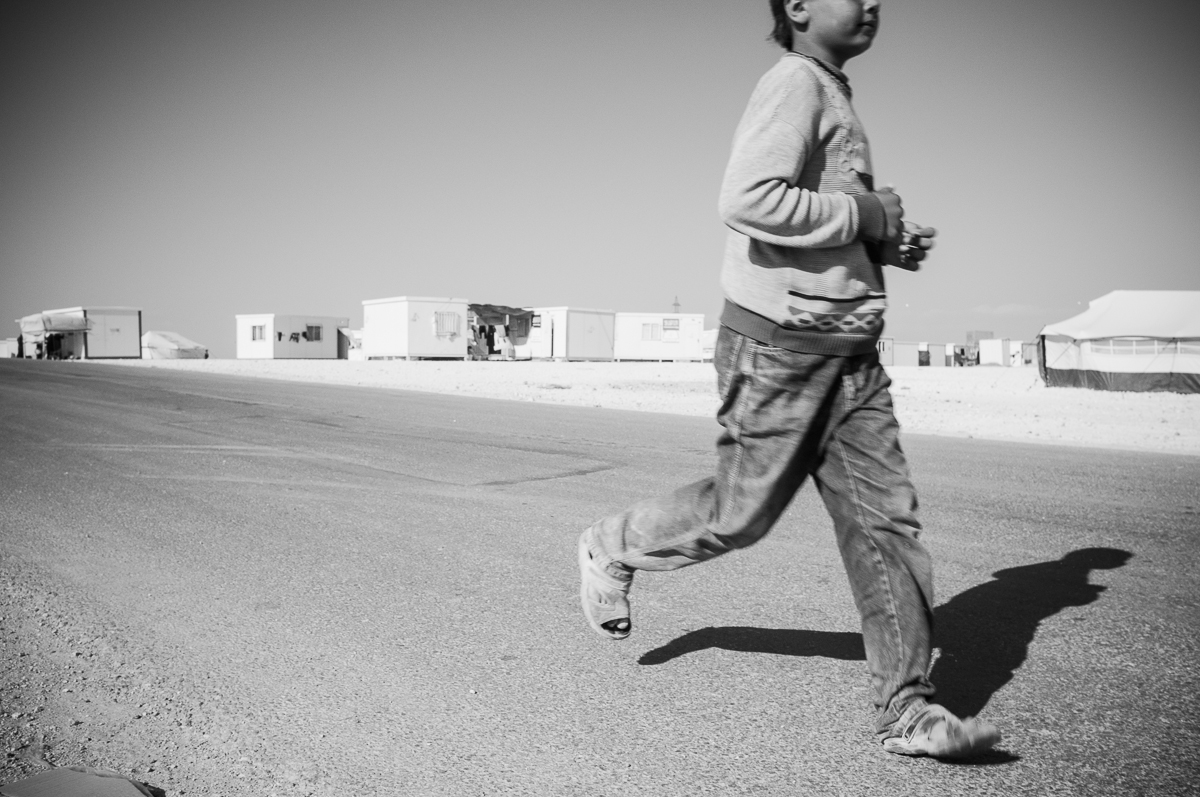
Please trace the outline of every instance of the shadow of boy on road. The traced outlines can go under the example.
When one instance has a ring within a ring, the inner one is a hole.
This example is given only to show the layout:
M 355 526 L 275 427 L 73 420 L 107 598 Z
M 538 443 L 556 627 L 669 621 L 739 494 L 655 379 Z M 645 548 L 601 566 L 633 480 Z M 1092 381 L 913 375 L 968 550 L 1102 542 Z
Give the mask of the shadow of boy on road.
M 1067 553 L 1060 559 L 993 572 L 993 580 L 968 589 L 935 609 L 935 642 L 943 651 L 932 671 L 931 680 L 938 687 L 937 701 L 961 716 L 978 715 L 993 695 L 1013 678 L 1016 671 L 1023 665 L 1040 624 L 1065 608 L 1092 604 L 1107 588 L 1089 583 L 1090 571 L 1120 568 L 1133 556 L 1129 551 L 1109 548 L 1086 548 Z
M 943 653 L 933 668 L 931 680 L 938 688 L 937 700 L 959 716 L 978 715 L 997 691 L 1010 681 L 1024 662 L 1041 623 L 1067 607 L 1084 606 L 1096 600 L 1107 587 L 1088 583 L 1091 570 L 1120 568 L 1134 555 L 1130 552 L 1111 548 L 1086 548 L 1067 553 L 1060 559 L 996 571 L 992 580 L 966 590 L 935 609 L 934 636 Z M 641 656 L 638 664 L 657 665 L 706 648 L 797 656 L 817 656 L 845 660 L 865 660 L 861 633 L 758 628 L 740 627 L 709 627 L 689 632 Z

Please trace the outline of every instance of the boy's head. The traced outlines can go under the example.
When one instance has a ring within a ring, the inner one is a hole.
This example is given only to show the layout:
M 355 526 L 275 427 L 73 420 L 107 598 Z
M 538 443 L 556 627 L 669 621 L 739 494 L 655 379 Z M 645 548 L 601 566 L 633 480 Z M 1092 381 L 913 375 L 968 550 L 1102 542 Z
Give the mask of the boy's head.
M 802 52 L 831 61 L 837 66 L 869 49 L 878 30 L 881 0 L 769 0 L 775 23 L 771 37 L 784 49 Z

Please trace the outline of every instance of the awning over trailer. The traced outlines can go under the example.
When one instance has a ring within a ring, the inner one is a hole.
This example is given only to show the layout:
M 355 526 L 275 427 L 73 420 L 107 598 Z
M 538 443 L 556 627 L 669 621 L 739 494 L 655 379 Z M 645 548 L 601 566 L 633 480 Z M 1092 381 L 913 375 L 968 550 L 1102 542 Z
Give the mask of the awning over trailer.
M 39 313 L 19 318 L 17 322 L 21 329 L 21 333 L 27 343 L 34 343 L 42 341 L 47 333 L 56 333 L 82 331 L 88 331 L 92 325 L 90 320 L 81 315 L 64 314 Z
M 532 310 L 507 306 L 487 304 L 468 304 L 468 309 L 477 316 L 480 323 L 491 325 L 505 325 L 510 324 L 515 320 L 531 319 L 534 314 Z

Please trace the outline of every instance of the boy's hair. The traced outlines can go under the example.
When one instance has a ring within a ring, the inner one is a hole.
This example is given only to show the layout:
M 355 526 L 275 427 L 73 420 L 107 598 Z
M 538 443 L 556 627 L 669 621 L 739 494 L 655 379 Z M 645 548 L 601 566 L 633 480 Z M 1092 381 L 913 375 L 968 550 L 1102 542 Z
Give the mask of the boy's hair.
M 769 38 L 773 40 L 785 50 L 791 50 L 793 42 L 793 33 L 792 24 L 784 8 L 785 0 L 770 0 L 770 6 L 774 20 L 774 26 Z

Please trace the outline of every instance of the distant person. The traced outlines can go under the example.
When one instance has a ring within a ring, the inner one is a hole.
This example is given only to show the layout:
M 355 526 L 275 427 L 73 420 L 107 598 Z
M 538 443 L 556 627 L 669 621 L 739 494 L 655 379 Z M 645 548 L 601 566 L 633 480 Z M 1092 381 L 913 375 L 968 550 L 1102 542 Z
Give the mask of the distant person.
M 628 594 L 636 570 L 667 571 L 702 562 L 756 542 L 769 531 L 805 480 L 811 476 L 834 522 L 836 536 L 860 616 L 877 714 L 876 736 L 888 753 L 964 758 L 991 748 L 1001 736 L 990 723 L 957 717 L 929 701 L 933 592 L 931 559 L 918 539 L 917 499 L 901 447 L 887 377 L 875 350 L 887 304 L 882 265 L 915 270 L 931 245 L 935 230 L 905 223 L 901 198 L 888 187 L 876 189 L 867 140 L 852 107 L 844 63 L 871 47 L 879 26 L 880 0 L 770 0 L 776 41 L 788 52 L 759 80 L 736 132 L 718 204 L 728 230 L 721 280 L 726 299 L 714 357 L 720 397 L 717 475 L 637 504 L 590 527 L 578 539 L 582 608 L 591 629 L 612 640 L 626 639 L 632 630 Z

